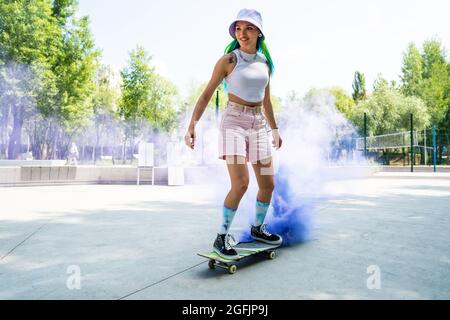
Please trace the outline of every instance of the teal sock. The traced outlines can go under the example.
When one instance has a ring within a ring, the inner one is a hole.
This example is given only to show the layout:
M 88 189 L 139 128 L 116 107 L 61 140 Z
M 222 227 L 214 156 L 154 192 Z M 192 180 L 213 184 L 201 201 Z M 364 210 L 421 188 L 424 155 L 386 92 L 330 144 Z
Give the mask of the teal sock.
M 227 234 L 229 230 L 231 223 L 237 210 L 237 208 L 235 209 L 233 209 L 226 207 L 224 204 L 223 209 L 223 221 L 221 227 L 219 231 L 219 234 Z
M 263 224 L 264 220 L 268 210 L 270 203 L 271 202 L 266 202 L 260 201 L 257 199 L 256 198 L 256 203 L 255 212 L 256 210 L 255 219 L 255 226 L 259 226 Z

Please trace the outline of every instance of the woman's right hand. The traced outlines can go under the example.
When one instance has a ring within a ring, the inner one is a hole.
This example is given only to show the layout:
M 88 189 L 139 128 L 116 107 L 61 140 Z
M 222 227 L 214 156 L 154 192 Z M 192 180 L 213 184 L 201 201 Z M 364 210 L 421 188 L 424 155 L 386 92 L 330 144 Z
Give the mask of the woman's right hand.
M 195 139 L 195 129 L 193 126 L 189 126 L 188 129 L 188 130 L 185 136 L 185 144 L 192 149 L 194 149 Z

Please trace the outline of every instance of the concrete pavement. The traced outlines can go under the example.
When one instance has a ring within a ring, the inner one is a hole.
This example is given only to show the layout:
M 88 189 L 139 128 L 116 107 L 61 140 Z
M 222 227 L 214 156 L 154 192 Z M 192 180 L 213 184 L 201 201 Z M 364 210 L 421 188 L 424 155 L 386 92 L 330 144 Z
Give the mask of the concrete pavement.
M 222 269 L 208 270 L 206 259 L 196 256 L 195 252 L 209 250 L 220 222 L 220 205 L 214 188 L 207 185 L 187 186 L 84 185 L 0 188 L 0 299 L 450 299 L 450 180 L 426 176 L 417 178 L 385 173 L 380 173 L 364 179 L 342 180 L 327 183 L 324 190 L 326 200 L 319 204 L 315 213 L 317 226 L 312 241 L 280 249 L 275 261 L 253 256 L 238 263 L 238 272 L 230 276 Z

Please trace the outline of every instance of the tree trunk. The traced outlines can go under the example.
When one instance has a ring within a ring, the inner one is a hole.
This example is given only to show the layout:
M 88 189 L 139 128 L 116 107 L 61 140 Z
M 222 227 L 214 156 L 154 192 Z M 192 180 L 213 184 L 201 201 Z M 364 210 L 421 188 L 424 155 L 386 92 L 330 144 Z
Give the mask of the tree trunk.
M 447 147 L 447 155 L 446 155 L 447 157 L 446 160 L 447 158 L 446 162 L 447 166 L 449 164 L 450 156 L 450 145 L 449 136 L 447 133 L 446 137 Z
M 38 154 L 37 153 L 38 147 L 37 149 L 38 143 L 36 135 L 36 123 L 37 122 L 33 121 L 32 127 L 30 131 L 31 143 L 31 151 L 34 159 L 37 159 Z
M 424 149 L 420 148 L 419 148 L 420 152 L 420 156 L 419 161 L 420 164 L 427 165 L 425 164 Z
M 48 158 L 48 145 L 45 141 L 41 146 L 42 159 L 45 160 L 49 159 Z
M 123 143 L 122 154 L 122 164 L 125 164 L 126 160 L 126 143 L 127 139 L 126 136 Z
M 52 149 L 54 133 L 53 124 L 52 122 L 48 130 L 47 140 L 46 138 L 45 143 L 47 150 L 47 152 L 46 159 L 50 160 L 52 155 Z
M 13 129 L 10 138 L 8 149 L 8 159 L 13 160 L 17 158 L 21 151 L 21 136 L 23 124 L 22 108 L 18 106 L 13 105 Z
M 46 126 L 45 131 L 45 133 L 41 143 L 40 144 L 42 158 L 40 158 L 44 160 L 48 159 L 48 137 L 50 133 L 51 125 L 51 124 L 48 126 Z
M 8 149 L 7 146 L 9 141 L 8 136 L 8 124 L 9 120 L 10 110 L 11 109 L 9 105 L 7 105 L 2 108 L 2 114 L 0 132 L 0 158 L 7 158 Z
M 92 153 L 92 159 L 94 163 L 94 166 L 96 163 L 96 149 L 99 143 L 100 138 L 99 137 L 99 127 L 100 126 L 96 125 L 96 138 Z
M 441 146 L 438 145 L 437 148 L 437 155 L 438 153 L 437 158 L 438 158 L 437 160 L 437 164 L 440 165 L 442 164 L 442 151 L 443 151 Z
M 110 129 L 109 132 L 112 134 L 113 138 L 112 155 L 112 162 L 114 166 L 115 164 L 115 156 L 117 151 L 117 147 L 115 146 L 117 146 L 116 141 L 117 143 L 116 136 L 116 132 L 114 130 Z
M 406 164 L 405 162 L 406 160 L 405 149 L 403 146 L 402 151 L 403 166 L 407 165 Z
M 134 160 L 134 155 L 135 139 L 135 132 L 133 129 L 132 134 L 130 141 L 130 165 L 132 165 Z
M 53 135 L 52 144 L 52 148 L 51 159 L 55 160 L 56 158 L 57 160 L 57 154 L 59 133 L 60 129 L 55 126 L 54 128 Z
M 33 118 L 30 130 L 31 144 L 31 151 L 34 159 L 37 159 L 38 154 L 37 153 L 38 147 L 37 149 L 38 141 L 36 131 L 36 122 Z

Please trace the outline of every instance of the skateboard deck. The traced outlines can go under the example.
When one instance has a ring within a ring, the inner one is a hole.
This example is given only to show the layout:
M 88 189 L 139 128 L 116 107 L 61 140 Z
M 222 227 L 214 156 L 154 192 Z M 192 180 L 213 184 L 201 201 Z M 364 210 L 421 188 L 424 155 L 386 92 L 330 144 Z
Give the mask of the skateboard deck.
M 236 262 L 247 257 L 255 254 L 259 254 L 264 253 L 270 259 L 275 259 L 275 249 L 281 245 L 273 245 L 265 243 L 258 241 L 252 241 L 250 242 L 240 242 L 232 247 L 238 252 L 238 257 L 231 259 L 224 258 L 220 256 L 214 251 L 207 253 L 196 253 L 200 256 L 209 259 L 208 266 L 211 270 L 217 267 L 225 269 L 231 274 L 235 273 L 237 270 Z

